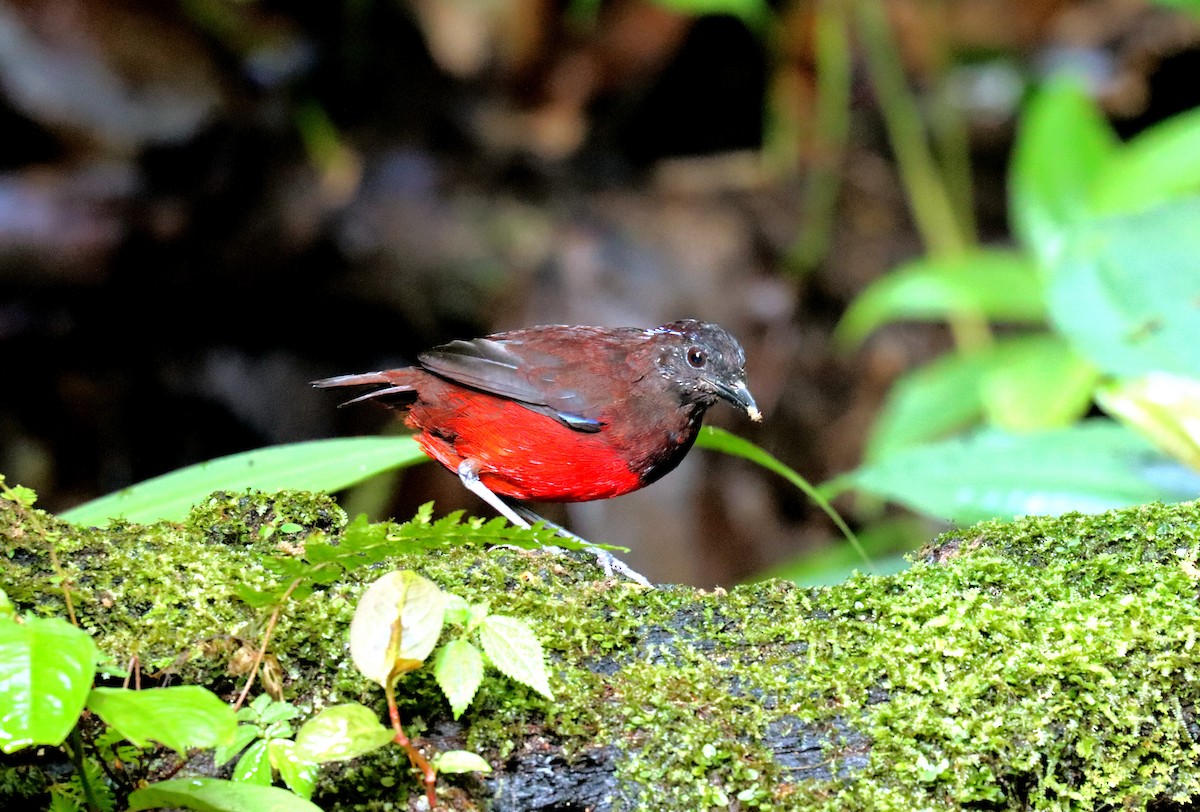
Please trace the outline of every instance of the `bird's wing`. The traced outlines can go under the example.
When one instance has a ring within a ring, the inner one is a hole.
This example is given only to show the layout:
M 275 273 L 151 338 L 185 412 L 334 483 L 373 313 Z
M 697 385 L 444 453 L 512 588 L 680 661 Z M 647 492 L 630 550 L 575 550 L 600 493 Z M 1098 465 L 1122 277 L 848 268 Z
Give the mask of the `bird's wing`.
M 558 354 L 537 348 L 533 342 L 498 340 L 490 338 L 479 338 L 471 340 L 456 340 L 419 354 L 420 364 L 427 370 L 443 378 L 492 394 L 519 402 L 548 415 L 575 430 L 592 432 L 600 430 L 602 423 L 588 408 L 581 393 L 572 384 L 573 375 L 570 364 Z

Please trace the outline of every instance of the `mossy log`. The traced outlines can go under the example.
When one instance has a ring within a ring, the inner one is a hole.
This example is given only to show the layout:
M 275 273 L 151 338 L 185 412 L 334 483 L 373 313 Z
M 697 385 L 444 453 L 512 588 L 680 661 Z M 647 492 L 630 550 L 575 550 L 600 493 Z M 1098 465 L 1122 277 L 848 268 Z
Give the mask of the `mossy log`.
M 288 604 L 268 650 L 269 681 L 308 714 L 334 702 L 359 701 L 383 711 L 382 690 L 356 672 L 347 653 L 347 627 L 364 585 L 389 569 L 413 569 L 472 602 L 487 601 L 494 611 L 523 618 L 537 631 L 550 660 L 553 701 L 490 670 L 475 701 L 457 722 L 426 668 L 405 677 L 399 686 L 402 716 L 427 750 L 469 749 L 487 758 L 494 773 L 439 778 L 439 807 L 466 810 L 687 810 L 716 809 L 860 810 L 1187 809 L 1200 793 L 1195 705 L 1200 686 L 1197 505 L 1146 506 L 1097 515 L 983 524 L 940 537 L 905 572 L 887 577 L 857 576 L 834 588 L 806 589 L 776 581 L 711 592 L 672 586 L 649 589 L 601 578 L 590 561 L 550 553 L 471 548 L 397 553 L 382 565 L 361 568 Z M 0 500 L 2 586 L 20 612 L 66 617 L 65 591 L 79 623 L 118 664 L 136 663 L 145 680 L 199 684 L 232 698 L 241 678 L 230 674 L 260 642 L 266 615 L 236 598 L 238 585 L 267 590 L 276 585 L 269 558 L 301 555 L 311 533 L 337 539 L 346 517 L 329 499 L 305 494 L 215 495 L 184 523 L 80 529 L 16 503 Z M 313 801 L 326 810 L 423 809 L 423 793 L 400 748 L 388 748 L 359 759 L 325 766 Z M 0 808 L 24 808 L 63 762 L 53 747 L 0 760 Z M 199 754 L 178 773 L 228 776 L 230 770 Z M 150 781 L 173 759 L 144 761 Z

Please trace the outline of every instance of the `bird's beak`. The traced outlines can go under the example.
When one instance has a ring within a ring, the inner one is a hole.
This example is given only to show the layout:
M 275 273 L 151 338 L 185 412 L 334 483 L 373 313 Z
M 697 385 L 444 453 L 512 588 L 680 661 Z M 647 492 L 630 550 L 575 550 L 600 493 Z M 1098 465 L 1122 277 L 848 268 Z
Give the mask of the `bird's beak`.
M 761 422 L 762 416 L 746 384 L 740 381 L 733 385 L 729 385 L 723 382 L 712 381 L 717 394 L 739 408 L 743 409 L 754 422 Z

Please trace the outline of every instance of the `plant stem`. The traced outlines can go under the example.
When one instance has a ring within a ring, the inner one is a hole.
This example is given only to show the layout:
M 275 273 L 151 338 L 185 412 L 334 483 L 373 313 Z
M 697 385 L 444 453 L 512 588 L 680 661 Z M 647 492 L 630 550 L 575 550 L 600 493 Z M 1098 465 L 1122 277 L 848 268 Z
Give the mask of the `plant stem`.
M 261 645 L 257 651 L 246 681 L 233 706 L 235 711 L 241 708 L 253 683 L 265 654 L 274 630 L 282 613 L 283 608 L 291 595 L 305 579 L 305 577 L 296 577 L 282 595 L 275 608 L 270 615 Z
M 436 772 L 407 736 L 404 731 L 395 698 L 394 686 L 395 680 L 389 678 L 384 686 L 390 719 L 395 733 L 394 741 L 404 749 L 412 765 L 422 773 L 427 800 L 431 810 L 436 808 L 435 786 L 436 782 Z
M 84 767 L 82 736 L 77 723 L 72 729 L 69 735 L 70 744 L 68 751 L 72 762 L 80 781 L 84 796 L 89 812 L 100 812 L 101 808 L 96 797 Z

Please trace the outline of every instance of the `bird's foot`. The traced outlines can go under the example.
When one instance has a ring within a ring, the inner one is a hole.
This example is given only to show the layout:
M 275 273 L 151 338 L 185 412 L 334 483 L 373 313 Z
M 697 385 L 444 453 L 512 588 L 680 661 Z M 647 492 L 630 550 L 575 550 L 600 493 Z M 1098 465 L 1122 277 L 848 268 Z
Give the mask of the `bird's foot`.
M 528 508 L 519 504 L 507 505 L 529 522 L 541 522 L 547 527 L 553 530 L 558 536 L 572 540 L 581 545 L 585 551 L 593 555 L 607 578 L 611 578 L 616 573 L 643 586 L 652 587 L 648 579 L 612 554 L 557 524 L 539 516 Z M 546 551 L 562 555 L 565 551 L 560 547 L 544 547 Z

